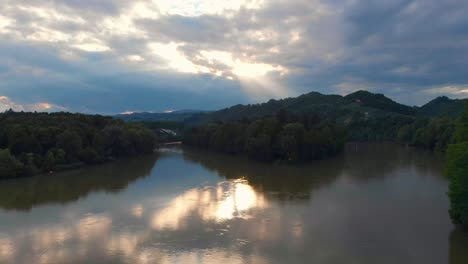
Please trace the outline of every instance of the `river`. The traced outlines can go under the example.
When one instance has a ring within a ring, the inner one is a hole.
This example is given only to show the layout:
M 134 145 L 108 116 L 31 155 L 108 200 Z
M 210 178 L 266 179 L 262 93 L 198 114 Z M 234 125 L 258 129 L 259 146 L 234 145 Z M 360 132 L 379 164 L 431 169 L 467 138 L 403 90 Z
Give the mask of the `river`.
M 164 148 L 157 154 L 68 172 L 0 182 L 0 263 L 205 263 L 209 264 L 230 263 L 331 263 L 364 264 L 385 263 L 468 264 L 468 235 L 451 224 L 448 214 L 447 181 L 443 174 L 443 156 L 426 151 L 386 144 L 349 144 L 344 154 L 334 158 L 302 165 L 267 164 L 248 161 L 243 158 L 178 147 Z

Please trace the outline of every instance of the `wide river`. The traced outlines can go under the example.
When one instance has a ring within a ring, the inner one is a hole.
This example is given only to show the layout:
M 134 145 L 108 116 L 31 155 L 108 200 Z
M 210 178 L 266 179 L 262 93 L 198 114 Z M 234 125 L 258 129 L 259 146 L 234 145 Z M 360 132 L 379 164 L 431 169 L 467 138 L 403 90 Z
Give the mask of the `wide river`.
M 70 172 L 0 182 L 0 263 L 199 263 L 218 264 L 241 263 L 282 263 L 393 264 L 397 263 L 426 264 L 468 264 L 468 235 L 452 225 L 448 216 L 447 181 L 443 175 L 443 157 L 429 152 L 391 145 L 358 145 L 350 144 L 342 156 L 305 165 L 276 165 L 250 162 L 242 158 L 182 148 L 161 149 L 160 154 Z

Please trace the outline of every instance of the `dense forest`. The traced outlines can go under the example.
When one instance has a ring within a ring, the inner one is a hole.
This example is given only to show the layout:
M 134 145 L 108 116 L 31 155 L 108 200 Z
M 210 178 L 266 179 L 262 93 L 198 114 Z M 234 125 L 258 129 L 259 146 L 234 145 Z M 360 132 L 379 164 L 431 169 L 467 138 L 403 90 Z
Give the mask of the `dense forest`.
M 327 95 L 316 92 L 312 92 L 295 97 L 269 101 L 264 103 L 244 105 L 238 105 L 212 112 L 206 112 L 193 110 L 168 113 L 137 113 L 117 116 L 128 121 L 143 121 L 156 132 L 163 140 L 179 140 L 183 131 L 182 127 L 204 126 L 208 124 L 229 123 L 241 123 L 245 120 L 256 120 L 272 118 L 281 110 L 299 116 L 317 117 L 330 123 L 334 123 L 346 129 L 348 141 L 361 142 L 396 142 L 426 148 L 437 151 L 445 151 L 448 145 L 453 142 L 455 127 L 455 120 L 463 111 L 463 105 L 468 99 L 450 99 L 444 96 L 436 98 L 420 107 L 404 105 L 396 102 L 381 94 L 377 94 L 366 91 L 358 91 L 345 96 L 335 95 Z M 177 133 L 176 137 L 160 132 L 163 128 L 171 129 Z
M 274 116 L 262 118 L 250 121 L 246 119 L 241 121 L 210 123 L 201 126 L 191 127 L 184 132 L 184 143 L 190 145 L 234 154 L 241 153 L 247 155 L 254 160 L 267 161 L 275 160 L 302 161 L 325 158 L 336 154 L 342 151 L 346 138 L 346 134 L 344 129 L 334 123 L 323 120 L 316 116 L 298 115 L 281 110 Z
M 126 123 L 121 120 L 103 116 L 66 113 L 34 113 L 14 112 L 10 110 L 0 115 L 0 178 L 7 178 L 33 175 L 39 173 L 78 167 L 84 164 L 94 164 L 129 156 L 152 152 L 156 144 L 156 136 L 151 130 L 138 123 Z
M 188 126 L 204 126 L 211 123 L 233 123 L 245 120 L 253 120 L 270 118 L 280 111 L 285 111 L 294 115 L 318 118 L 345 128 L 347 132 L 347 141 L 362 142 L 395 142 L 422 147 L 438 151 L 445 151 L 448 145 L 453 142 L 456 118 L 463 110 L 463 103 L 467 100 L 449 99 L 445 97 L 439 97 L 420 107 L 412 107 L 397 103 L 381 94 L 375 94 L 365 91 L 359 91 L 343 97 L 338 95 L 325 95 L 313 92 L 294 98 L 289 98 L 278 100 L 271 100 L 265 103 L 250 105 L 239 105 L 213 112 L 195 115 L 184 122 Z
M 446 172 L 450 181 L 449 189 L 450 209 L 450 215 L 454 223 L 459 224 L 468 229 L 468 102 L 465 106 L 465 111 L 456 123 L 455 142 L 454 144 L 449 145 L 447 153 L 446 166 Z

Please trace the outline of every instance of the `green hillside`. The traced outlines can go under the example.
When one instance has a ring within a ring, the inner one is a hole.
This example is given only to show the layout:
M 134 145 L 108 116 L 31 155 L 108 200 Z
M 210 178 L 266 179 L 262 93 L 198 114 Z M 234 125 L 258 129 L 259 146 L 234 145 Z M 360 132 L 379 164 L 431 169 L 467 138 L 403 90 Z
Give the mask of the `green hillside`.
M 209 113 L 196 115 L 186 120 L 190 124 L 196 124 L 221 121 L 225 122 L 246 119 L 255 119 L 273 115 L 280 110 L 285 110 L 295 114 L 314 115 L 326 119 L 336 120 L 344 123 L 349 122 L 354 116 L 377 117 L 388 115 L 405 115 L 412 116 L 416 114 L 417 108 L 400 104 L 388 98 L 381 94 L 375 94 L 365 91 L 358 91 L 344 97 L 339 95 L 325 95 L 317 92 L 313 92 L 296 97 L 277 100 L 270 100 L 265 103 L 245 105 L 237 105 L 217 111 Z
M 460 115 L 463 111 L 464 103 L 468 101 L 467 99 L 450 99 L 446 96 L 438 97 L 424 105 L 418 109 L 420 114 L 424 116 L 448 116 L 455 117 Z
M 285 113 L 289 116 L 293 116 L 292 120 L 307 120 L 311 119 L 322 120 L 321 122 L 330 122 L 346 128 L 349 141 L 375 141 L 398 142 L 444 151 L 453 138 L 454 124 L 454 119 L 463 109 L 463 100 L 452 100 L 445 97 L 438 98 L 421 107 L 413 107 L 401 104 L 390 99 L 381 94 L 376 94 L 366 91 L 358 91 L 345 96 L 321 94 L 317 92 L 313 92 L 296 97 L 277 100 L 271 100 L 265 103 L 246 105 L 237 105 L 217 111 L 195 115 L 185 120 L 186 126 L 199 126 L 214 123 L 230 123 L 238 121 L 248 123 L 255 120 L 272 117 L 277 118 L 280 113 Z

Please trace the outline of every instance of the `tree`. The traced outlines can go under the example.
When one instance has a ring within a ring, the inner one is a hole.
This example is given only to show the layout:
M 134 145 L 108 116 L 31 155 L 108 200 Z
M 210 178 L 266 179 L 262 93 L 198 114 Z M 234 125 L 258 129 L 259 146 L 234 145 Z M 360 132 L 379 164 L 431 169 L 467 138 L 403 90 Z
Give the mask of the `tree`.
M 19 176 L 23 168 L 23 164 L 16 159 L 10 152 L 8 149 L 0 149 L 0 178 L 8 178 L 15 177 Z
M 459 224 L 465 227 L 468 227 L 468 137 L 467 133 L 468 123 L 468 105 L 466 105 L 464 112 L 458 121 L 456 127 L 456 143 L 450 145 L 447 152 L 446 165 L 446 173 L 449 178 L 449 192 L 450 208 L 449 212 L 452 220 L 455 224 Z
M 273 159 L 273 155 L 270 137 L 266 135 L 260 135 L 262 136 L 248 138 L 246 144 L 246 151 L 248 155 L 248 157 L 255 160 L 266 161 L 270 161 Z
M 345 131 L 332 122 L 326 122 L 314 115 L 309 118 L 307 115 L 297 116 L 290 114 L 285 111 L 279 111 L 275 117 L 266 117 L 251 121 L 219 123 L 211 123 L 187 129 L 184 133 L 183 143 L 187 144 L 233 154 L 238 153 L 244 153 L 251 159 L 263 161 L 270 161 L 276 159 L 286 160 L 295 162 L 322 158 L 333 155 L 343 150 L 343 147 L 346 140 Z M 288 115 L 288 120 L 295 120 L 298 122 L 282 124 L 280 120 L 285 119 L 284 115 Z
M 446 167 L 446 171 L 450 181 L 449 188 L 450 209 L 449 212 L 452 219 L 455 224 L 460 224 L 468 228 L 468 142 L 459 143 L 450 145 L 447 152 Z
M 459 120 L 456 125 L 456 129 L 455 140 L 458 142 L 463 142 L 468 141 L 468 102 L 466 102 L 464 107 L 464 111 L 461 116 Z
M 15 175 L 31 175 L 41 172 L 48 172 L 58 168 L 63 169 L 77 166 L 66 166 L 71 164 L 78 165 L 81 161 L 87 163 L 95 163 L 109 160 L 120 157 L 152 152 L 155 145 L 155 136 L 153 132 L 142 125 L 126 123 L 120 120 L 97 115 L 89 115 L 66 113 L 45 113 L 8 112 L 0 114 L 0 149 L 8 149 L 8 153 L 2 152 L 4 163 L 9 165 L 2 168 L 2 174 L 11 177 Z M 21 167 L 22 171 L 16 171 L 15 167 Z
M 281 153 L 278 154 L 282 155 L 286 160 L 297 161 L 301 159 L 302 146 L 304 139 L 305 130 L 303 125 L 299 123 L 291 123 L 286 125 L 285 125 L 279 135 L 278 140 L 279 145 Z
M 34 135 L 25 125 L 18 125 L 12 126 L 9 130 L 9 148 L 11 152 L 15 155 L 19 155 L 22 153 L 36 153 L 42 151 L 41 147 Z
M 78 134 L 74 131 L 68 130 L 66 130 L 57 137 L 57 147 L 63 149 L 67 155 L 67 158 L 70 160 L 74 159 L 82 148 L 82 140 Z
M 35 163 L 35 158 L 33 153 L 23 153 L 20 158 L 21 162 L 24 164 L 22 170 L 21 174 L 25 176 L 31 176 L 37 174 L 39 171 Z
M 95 164 L 101 162 L 99 155 L 96 150 L 90 147 L 88 147 L 80 151 L 79 156 L 80 160 L 88 164 Z
M 56 165 L 55 158 L 54 154 L 52 150 L 49 150 L 46 155 L 44 161 L 42 165 L 42 169 L 45 171 L 53 171 L 55 168 L 55 163 Z

